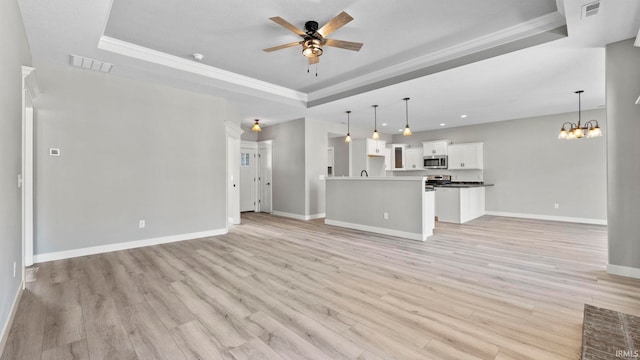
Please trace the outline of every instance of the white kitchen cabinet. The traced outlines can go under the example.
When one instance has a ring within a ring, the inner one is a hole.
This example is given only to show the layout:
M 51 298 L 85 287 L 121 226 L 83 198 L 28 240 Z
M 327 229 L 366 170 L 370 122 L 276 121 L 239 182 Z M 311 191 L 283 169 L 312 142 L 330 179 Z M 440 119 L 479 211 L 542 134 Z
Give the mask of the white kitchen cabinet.
M 436 141 L 423 142 L 423 156 L 447 155 L 448 155 L 448 147 L 451 142 L 448 140 L 440 140 Z
M 386 141 L 382 140 L 367 139 L 366 141 L 367 145 L 367 155 L 370 156 L 384 156 L 384 152 L 386 145 Z
M 391 144 L 392 171 L 401 170 L 405 170 L 406 160 L 405 155 L 408 145 L 404 144 Z
M 466 143 L 462 144 L 448 145 L 448 170 L 460 170 L 483 169 L 483 143 Z
M 461 224 L 479 217 L 485 214 L 485 187 L 460 188 L 442 187 L 436 187 L 435 214 L 439 221 Z
M 410 148 L 405 150 L 405 170 L 423 170 L 423 148 Z

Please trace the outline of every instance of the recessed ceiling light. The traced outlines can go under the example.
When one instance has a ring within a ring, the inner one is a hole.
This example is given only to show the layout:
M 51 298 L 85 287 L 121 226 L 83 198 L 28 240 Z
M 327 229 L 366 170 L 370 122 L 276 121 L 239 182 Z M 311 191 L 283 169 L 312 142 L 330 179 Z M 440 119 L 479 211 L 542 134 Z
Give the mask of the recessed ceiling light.
M 459 117 L 464 118 L 465 118 L 469 115 L 464 114 Z
M 204 56 L 203 54 L 199 53 L 195 53 L 192 55 L 195 60 L 199 61 L 203 60 Z
M 445 126 L 446 124 L 445 123 L 441 123 L 440 126 Z
M 389 124 L 386 123 L 382 123 L 382 126 L 386 126 Z
M 399 132 L 403 132 L 404 129 L 398 129 Z

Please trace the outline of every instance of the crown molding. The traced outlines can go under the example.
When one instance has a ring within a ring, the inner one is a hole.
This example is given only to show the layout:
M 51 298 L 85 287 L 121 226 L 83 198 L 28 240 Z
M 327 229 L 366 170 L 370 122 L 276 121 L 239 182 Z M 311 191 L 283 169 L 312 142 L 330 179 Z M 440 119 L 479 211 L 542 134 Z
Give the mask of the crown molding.
M 332 97 L 330 101 L 335 100 L 335 95 L 349 92 L 354 89 L 363 87 L 411 72 L 447 62 L 507 44 L 512 43 L 566 26 L 566 18 L 557 11 L 540 17 L 474 39 L 397 64 L 350 80 L 309 93 L 308 106 L 310 107 L 324 103 L 323 98 Z
M 184 71 L 259 91 L 297 101 L 301 101 L 306 103 L 308 98 L 307 94 L 267 82 L 197 62 L 151 49 L 103 35 L 100 39 L 98 45 L 99 49 L 144 61 L 150 62 L 178 70 Z

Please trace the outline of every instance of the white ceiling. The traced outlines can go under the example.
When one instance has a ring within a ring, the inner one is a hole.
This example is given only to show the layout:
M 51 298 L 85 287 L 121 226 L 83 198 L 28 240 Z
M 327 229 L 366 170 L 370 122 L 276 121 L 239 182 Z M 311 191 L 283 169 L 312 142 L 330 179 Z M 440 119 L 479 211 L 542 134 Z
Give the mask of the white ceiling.
M 236 105 L 246 124 L 259 117 L 267 125 L 306 116 L 328 121 L 341 122 L 345 120 L 344 110 L 352 110 L 352 124 L 370 127 L 373 119 L 372 104 L 378 104 L 378 123 L 389 123 L 382 132 L 395 133 L 404 122 L 404 97 L 410 97 L 409 110 L 411 128 L 416 131 L 438 128 L 442 122 L 449 127 L 577 110 L 574 90 L 584 89 L 583 110 L 604 105 L 604 44 L 636 36 L 640 27 L 640 0 L 602 0 L 599 15 L 581 20 L 580 7 L 589 0 L 541 0 L 406 0 L 402 2 L 379 0 L 272 0 L 254 1 L 194 0 L 185 5 L 185 1 L 113 0 L 46 2 L 35 0 L 19 0 L 34 60 L 68 65 L 70 53 L 115 63 L 111 75 L 149 81 L 225 97 Z M 307 73 L 307 63 L 298 46 L 266 54 L 261 49 L 298 40 L 296 35 L 270 21 L 268 17 L 279 16 L 302 28 L 306 20 L 316 20 L 322 25 L 344 9 L 355 19 L 328 37 L 365 43 L 360 53 L 327 47 L 318 67 L 318 77 Z M 190 56 L 194 51 L 206 55 L 202 63 L 195 62 Z M 568 38 L 554 31 L 566 23 Z

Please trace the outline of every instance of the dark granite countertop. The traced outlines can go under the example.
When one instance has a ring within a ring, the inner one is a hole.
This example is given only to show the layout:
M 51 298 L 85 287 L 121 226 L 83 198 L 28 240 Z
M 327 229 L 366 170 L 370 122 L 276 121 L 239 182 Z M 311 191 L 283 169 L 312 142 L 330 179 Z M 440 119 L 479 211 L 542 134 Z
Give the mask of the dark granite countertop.
M 434 185 L 435 187 L 439 187 L 460 188 L 464 188 L 483 187 L 487 187 L 494 186 L 494 184 L 481 183 L 461 182 L 457 182 L 459 183 L 453 182 L 455 183 L 444 184 L 438 185 Z

